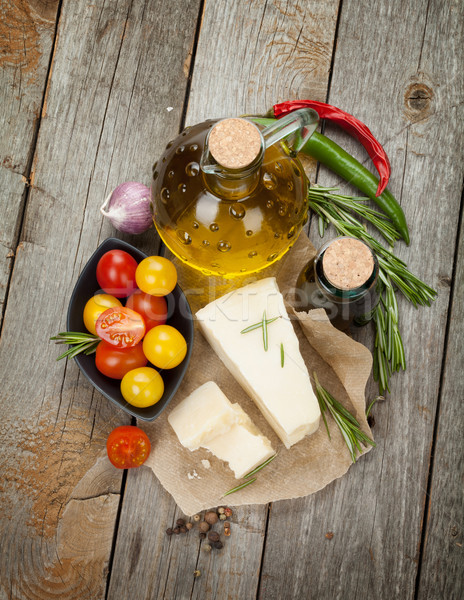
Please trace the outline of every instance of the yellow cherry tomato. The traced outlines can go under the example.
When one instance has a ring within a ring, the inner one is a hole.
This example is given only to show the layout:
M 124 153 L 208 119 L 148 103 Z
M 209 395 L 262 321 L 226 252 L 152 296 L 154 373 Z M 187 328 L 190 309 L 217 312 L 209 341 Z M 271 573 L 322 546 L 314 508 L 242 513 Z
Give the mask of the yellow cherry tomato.
M 95 323 L 101 314 L 109 308 L 118 307 L 122 306 L 121 302 L 114 296 L 107 294 L 97 294 L 89 299 L 85 306 L 83 315 L 84 325 L 89 332 L 96 335 Z
M 138 287 L 145 293 L 155 296 L 165 296 L 173 290 L 177 282 L 177 272 L 173 263 L 164 257 L 156 256 L 146 258 L 140 262 L 136 270 L 135 276 Z
M 187 350 L 187 344 L 185 339 L 179 331 L 173 327 L 168 325 L 159 325 L 150 330 L 145 336 L 143 343 L 143 351 L 146 357 L 152 364 L 161 369 L 170 369 L 179 365 L 185 357 Z
M 162 398 L 164 391 L 164 383 L 160 374 L 154 369 L 150 367 L 140 367 L 132 370 L 125 374 L 121 382 L 121 392 L 125 400 L 130 404 L 137 407 L 148 407 L 154 405 Z

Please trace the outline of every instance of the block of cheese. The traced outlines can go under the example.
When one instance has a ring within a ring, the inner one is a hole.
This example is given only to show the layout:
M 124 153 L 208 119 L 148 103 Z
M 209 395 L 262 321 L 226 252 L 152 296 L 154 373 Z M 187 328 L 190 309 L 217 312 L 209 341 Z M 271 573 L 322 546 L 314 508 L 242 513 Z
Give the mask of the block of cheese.
M 284 302 L 274 277 L 260 280 L 229 293 L 199 310 L 196 315 L 203 334 L 234 377 L 253 400 L 287 448 L 316 431 L 319 425 L 320 409 L 311 385 L 309 374 L 299 349 L 299 342 L 285 308 Z M 279 317 L 267 325 L 268 349 L 264 349 L 263 332 L 261 327 L 247 333 L 240 333 L 244 329 L 262 321 L 265 312 L 267 320 Z M 284 355 L 284 367 L 281 363 L 282 347 Z
M 210 381 L 199 387 L 172 410 L 168 417 L 168 421 L 173 428 L 181 444 L 192 451 L 204 447 L 220 459 L 229 463 L 229 467 L 233 470 L 236 478 L 241 478 L 275 454 L 270 442 L 255 426 L 249 417 L 238 404 L 232 404 L 215 382 Z

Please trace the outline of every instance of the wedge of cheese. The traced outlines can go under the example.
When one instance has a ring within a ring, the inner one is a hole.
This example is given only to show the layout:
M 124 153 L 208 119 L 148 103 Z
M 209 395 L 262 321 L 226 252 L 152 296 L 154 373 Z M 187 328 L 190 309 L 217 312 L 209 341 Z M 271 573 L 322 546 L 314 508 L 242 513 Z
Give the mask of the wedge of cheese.
M 320 409 L 310 382 L 309 374 L 299 349 L 299 343 L 285 308 L 283 298 L 278 288 L 274 277 L 263 279 L 231 292 L 204 307 L 195 314 L 204 335 L 231 373 L 253 400 L 288 449 L 305 436 L 316 431 L 319 425 Z M 246 333 L 240 333 L 252 325 L 262 322 L 265 313 L 267 321 L 279 317 L 267 326 L 267 351 L 263 337 L 263 328 L 259 327 Z
M 256 427 L 248 416 L 238 404 L 232 404 L 215 382 L 210 381 L 201 386 L 174 408 L 167 418 L 173 428 L 181 444 L 192 451 L 202 447 L 207 449 L 220 459 L 228 463 L 238 480 L 275 454 L 270 442 Z

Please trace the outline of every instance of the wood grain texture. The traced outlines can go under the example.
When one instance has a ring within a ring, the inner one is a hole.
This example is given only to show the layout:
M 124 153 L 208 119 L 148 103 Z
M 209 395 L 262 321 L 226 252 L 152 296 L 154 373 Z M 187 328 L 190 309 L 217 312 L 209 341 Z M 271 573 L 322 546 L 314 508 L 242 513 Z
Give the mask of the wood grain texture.
M 40 111 L 53 41 L 58 0 L 52 0 L 43 3 L 24 0 L 3 0 L 0 4 L 0 126 L 2 134 L 0 138 L 0 304 L 0 324 L 3 313 L 3 305 L 15 251 L 29 174 L 31 154 L 33 150 L 35 133 L 40 119 Z
M 116 426 L 131 420 L 95 391 L 79 373 L 75 363 L 55 362 L 59 350 L 47 338 L 64 329 L 67 305 L 78 274 L 101 239 L 114 232 L 98 211 L 109 190 L 124 180 L 150 181 L 151 160 L 159 154 L 170 134 L 179 126 L 186 81 L 182 66 L 191 45 L 196 16 L 172 3 L 165 10 L 149 1 L 101 2 L 63 2 L 57 44 L 33 167 L 35 175 L 26 212 L 9 293 L 0 347 L 2 467 L 2 520 L 0 597 L 23 599 L 59 597 L 64 598 L 101 598 L 105 591 L 108 565 L 122 473 L 118 471 L 94 493 L 73 500 L 73 488 L 84 478 L 104 447 L 108 433 Z M 156 252 L 158 241 L 153 229 L 135 240 L 141 249 Z M 173 21 L 187 34 L 181 38 L 170 34 Z M 79 539 L 79 529 L 88 542 L 86 555 Z
M 206 2 L 195 60 L 187 114 L 187 125 L 215 116 L 237 115 L 252 112 L 265 112 L 276 100 L 308 94 L 321 98 L 325 98 L 338 3 L 334 1 L 326 3 L 293 1 L 289 2 Z M 144 598 L 165 598 L 169 600 L 191 598 L 211 599 L 216 598 L 255 598 L 258 589 L 260 564 L 267 512 L 266 507 L 249 507 L 237 509 L 236 520 L 237 524 L 220 555 L 199 553 L 198 540 L 173 538 L 169 543 L 161 533 L 179 516 L 172 501 L 165 500 L 159 484 L 154 478 L 130 473 L 127 482 L 110 584 L 110 598 L 118 596 Z M 130 506 L 138 507 L 148 502 L 147 498 L 157 498 L 156 507 L 145 509 L 157 515 L 151 520 L 136 516 L 138 535 L 132 526 L 135 518 Z M 129 571 L 127 556 L 135 554 L 139 557 Z M 196 564 L 203 574 L 194 581 L 192 568 Z M 157 573 L 160 581 L 153 581 L 153 572 Z M 312 78 L 307 79 L 306 63 Z M 123 583 L 130 578 L 131 586 Z
M 205 10 L 194 68 L 194 73 L 188 107 L 187 124 L 200 122 L 208 118 L 234 116 L 245 114 L 264 114 L 276 103 L 287 99 L 310 98 L 324 101 L 326 95 L 339 1 L 335 0 L 324 1 L 278 0 L 267 1 L 255 0 L 251 2 L 222 0 L 215 2 L 206 2 Z M 315 175 L 315 163 L 310 162 L 308 174 L 312 180 Z
M 461 598 L 464 588 L 464 498 L 463 494 L 464 480 L 464 449 L 462 400 L 464 396 L 464 381 L 462 375 L 462 341 L 464 334 L 464 236 L 461 227 L 460 246 L 458 254 L 449 331 L 438 417 L 438 431 L 434 454 L 433 469 L 428 511 L 425 524 L 426 530 L 418 587 L 418 599 L 423 600 L 438 600 L 442 598 L 456 599 Z
M 350 470 L 347 476 L 315 495 L 291 504 L 283 502 L 273 505 L 266 541 L 260 598 L 294 597 L 301 588 L 310 590 L 309 597 L 326 598 L 413 598 L 420 551 L 421 530 L 440 374 L 463 173 L 462 161 L 455 159 L 463 153 L 461 44 L 463 19 L 458 2 L 430 2 L 378 3 L 371 5 L 348 1 L 343 3 L 329 102 L 354 114 L 366 123 L 384 144 L 392 162 L 393 172 L 390 188 L 401 201 L 411 227 L 412 243 L 410 248 L 398 244 L 397 252 L 417 274 L 439 290 L 439 298 L 432 308 L 416 310 L 400 299 L 400 318 L 408 365 L 407 372 L 394 377 L 391 397 L 374 408 L 377 447 Z M 333 127 L 325 131 L 355 155 L 366 160 L 356 143 L 337 133 Z M 355 336 L 371 347 L 371 332 L 368 328 Z M 323 170 L 319 182 L 326 185 L 337 181 Z M 282 570 L 279 565 L 282 554 L 294 568 Z M 367 391 L 372 398 L 377 388 L 372 384 Z M 292 533 L 282 540 L 281 532 L 289 528 Z M 314 230 L 311 237 L 316 245 L 321 243 Z M 334 532 L 330 540 L 324 534 Z
M 224 544 L 223 550 L 202 551 L 203 542 L 199 538 L 198 523 L 190 532 L 169 537 L 165 532 L 168 527 L 174 528 L 177 518 L 183 518 L 187 521 L 189 517 L 181 513 L 169 494 L 159 485 L 153 485 L 153 472 L 145 467 L 129 472 L 118 534 L 117 547 L 111 575 L 109 598 L 166 600 L 194 598 L 252 598 L 257 587 L 259 567 L 261 560 L 261 548 L 264 531 L 262 523 L 266 513 L 266 507 L 241 507 L 235 510 L 231 520 L 231 535 L 226 537 L 222 534 L 223 528 L 221 521 L 214 526 Z M 193 575 L 196 570 L 200 570 L 200 576 Z

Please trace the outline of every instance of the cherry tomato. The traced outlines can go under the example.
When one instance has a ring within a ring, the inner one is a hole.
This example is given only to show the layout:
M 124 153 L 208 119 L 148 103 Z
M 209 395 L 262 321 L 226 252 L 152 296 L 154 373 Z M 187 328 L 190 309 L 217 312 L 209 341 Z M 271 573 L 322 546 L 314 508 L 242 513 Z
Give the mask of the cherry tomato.
M 165 324 L 167 319 L 167 303 L 164 297 L 151 295 L 137 289 L 126 301 L 126 307 L 131 309 L 141 315 L 145 322 L 147 332 L 154 327 L 158 325 Z
M 164 391 L 164 383 L 160 374 L 154 369 L 150 367 L 143 367 L 129 371 L 123 378 L 121 382 L 121 392 L 125 400 L 130 404 L 137 407 L 148 407 L 157 403 L 163 395 Z
M 95 326 L 97 335 L 106 342 L 117 347 L 122 348 L 132 347 L 139 343 L 145 334 L 145 324 L 143 319 L 139 314 L 132 310 L 124 307 L 117 307 L 108 309 L 100 315 L 96 322 Z
M 120 426 L 113 430 L 110 434 L 107 440 L 107 452 L 109 460 L 115 467 L 123 469 L 138 467 L 144 463 L 150 454 L 151 445 L 147 435 L 142 430 L 135 426 Z
M 103 341 L 97 347 L 95 358 L 96 367 L 105 376 L 115 379 L 122 379 L 125 374 L 134 369 L 146 366 L 148 361 L 143 352 L 142 343 L 135 346 L 124 349 L 120 349 Z
M 138 287 L 145 293 L 156 296 L 164 296 L 170 293 L 176 285 L 177 281 L 177 272 L 173 263 L 164 257 L 155 256 L 145 258 L 138 266 L 135 274 Z
M 137 267 L 137 262 L 131 255 L 124 251 L 118 249 L 109 251 L 102 256 L 97 265 L 96 276 L 99 285 L 105 292 L 119 298 L 127 297 L 134 292 L 137 287 L 135 278 L 135 274 Z
M 95 324 L 100 315 L 109 308 L 114 307 L 121 307 L 122 305 L 120 301 L 116 297 L 106 294 L 97 294 L 89 299 L 85 306 L 83 315 L 84 325 L 88 331 L 95 335 L 96 333 Z
M 161 369 L 170 369 L 179 365 L 185 357 L 187 350 L 187 344 L 185 339 L 180 332 L 173 327 L 168 325 L 159 325 L 148 332 L 143 341 L 143 351 L 145 355 L 153 365 Z

